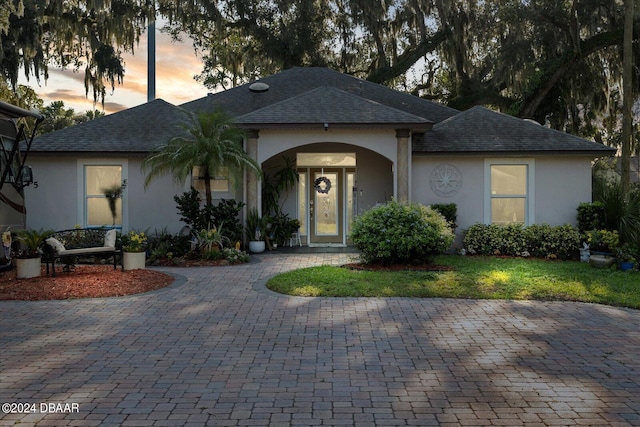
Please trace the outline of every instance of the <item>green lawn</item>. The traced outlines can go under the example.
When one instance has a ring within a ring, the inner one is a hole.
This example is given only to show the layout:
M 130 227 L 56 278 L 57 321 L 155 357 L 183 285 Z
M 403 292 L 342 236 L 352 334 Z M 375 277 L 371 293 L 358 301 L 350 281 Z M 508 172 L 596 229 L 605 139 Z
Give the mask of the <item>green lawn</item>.
M 340 267 L 322 266 L 297 270 L 278 275 L 268 281 L 267 287 L 273 291 L 296 296 L 352 297 L 414 297 L 419 298 L 432 297 L 453 298 L 580 301 L 598 303 L 635 308 L 640 308 L 640 274 L 636 271 L 623 272 L 606 269 L 596 269 L 585 263 L 512 258 L 470 257 L 444 255 L 436 258 L 436 264 L 454 267 L 454 271 L 432 272 L 409 271 L 395 272 L 377 272 L 347 269 Z

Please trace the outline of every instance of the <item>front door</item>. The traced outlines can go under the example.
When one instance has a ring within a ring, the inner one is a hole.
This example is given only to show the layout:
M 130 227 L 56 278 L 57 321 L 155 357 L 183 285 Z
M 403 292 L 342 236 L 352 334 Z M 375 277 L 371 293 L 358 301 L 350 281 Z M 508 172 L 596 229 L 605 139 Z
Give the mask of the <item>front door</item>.
M 310 168 L 309 213 L 309 240 L 310 244 L 340 244 L 344 243 L 344 221 L 343 168 Z

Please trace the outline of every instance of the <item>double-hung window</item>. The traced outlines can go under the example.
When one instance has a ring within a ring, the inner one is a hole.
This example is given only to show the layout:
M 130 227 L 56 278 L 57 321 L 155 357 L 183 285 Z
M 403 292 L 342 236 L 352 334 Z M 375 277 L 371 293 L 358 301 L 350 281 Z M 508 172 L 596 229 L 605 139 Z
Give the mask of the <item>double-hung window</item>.
M 123 178 L 123 170 L 122 165 L 95 164 L 97 165 L 84 165 L 84 219 L 85 225 L 89 227 L 110 226 L 122 226 L 122 197 L 113 200 L 114 206 L 110 205 L 105 193 L 110 189 L 122 186 Z
M 217 193 L 229 193 L 231 190 L 230 185 L 228 168 L 222 167 L 219 172 L 219 174 L 212 174 L 210 181 L 210 187 L 212 192 Z M 192 186 L 200 192 L 204 192 L 206 188 L 206 181 L 202 172 L 202 168 L 199 166 L 194 166 L 192 173 Z
M 499 160 L 486 160 L 485 165 L 485 222 L 493 224 L 521 224 L 528 225 L 534 223 L 534 194 L 533 190 L 534 160 L 512 159 L 501 159 Z

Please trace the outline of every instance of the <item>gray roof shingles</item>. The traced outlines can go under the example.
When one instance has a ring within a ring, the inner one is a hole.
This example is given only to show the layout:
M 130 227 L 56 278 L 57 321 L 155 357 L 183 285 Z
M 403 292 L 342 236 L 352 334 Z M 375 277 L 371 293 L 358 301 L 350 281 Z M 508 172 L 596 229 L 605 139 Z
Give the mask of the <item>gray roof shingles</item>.
M 345 126 L 391 127 L 396 125 L 426 132 L 413 135 L 413 150 L 414 154 L 461 153 L 477 154 L 484 153 L 564 153 L 598 155 L 612 155 L 615 149 L 480 107 L 475 107 L 463 112 L 402 92 L 325 68 L 293 68 L 259 80 L 270 87 L 261 93 L 250 90 L 250 83 L 186 103 L 178 107 L 159 99 L 72 127 L 37 137 L 32 146 L 32 152 L 85 153 L 147 153 L 174 136 L 185 132 L 181 126 L 186 123 L 190 114 L 199 111 L 226 110 L 242 127 L 301 127 L 326 123 Z
M 184 132 L 181 126 L 187 123 L 190 113 L 161 99 L 157 99 L 150 102 L 93 120 L 74 126 L 39 136 L 33 141 L 32 152 L 72 152 L 76 153 L 93 152 L 148 153 L 171 138 Z
M 414 115 L 344 91 L 333 87 L 322 86 L 240 116 L 234 120 L 238 125 L 263 127 L 268 126 L 279 126 L 317 125 L 321 126 L 325 123 L 332 125 L 403 126 L 420 127 L 424 129 L 430 128 L 433 122 L 425 118 Z
M 326 68 L 318 67 L 295 67 L 258 80 L 270 86 L 266 92 L 252 92 L 249 88 L 253 82 L 195 100 L 181 105 L 186 109 L 193 111 L 211 110 L 220 107 L 235 116 L 241 116 L 256 110 L 296 96 L 323 86 L 332 87 L 357 96 L 366 99 L 436 122 L 444 120 L 458 113 L 457 110 L 399 91 Z
M 615 153 L 616 149 L 563 132 L 552 129 L 479 106 L 476 106 L 444 121 L 438 123 L 429 131 L 413 139 L 413 149 L 414 153 L 432 154 L 437 153 L 508 153 L 516 154 L 531 153 L 561 153 L 611 155 Z

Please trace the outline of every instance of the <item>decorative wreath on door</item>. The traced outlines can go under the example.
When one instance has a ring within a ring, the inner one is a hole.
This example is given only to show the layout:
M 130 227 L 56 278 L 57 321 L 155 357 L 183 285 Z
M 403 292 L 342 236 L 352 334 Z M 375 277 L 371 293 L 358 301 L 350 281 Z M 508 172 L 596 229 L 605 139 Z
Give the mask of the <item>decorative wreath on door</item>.
M 330 190 L 332 185 L 330 180 L 326 177 L 323 176 L 318 178 L 314 181 L 314 189 L 319 193 L 325 194 L 329 193 Z M 322 184 L 324 184 L 324 188 L 323 186 Z

